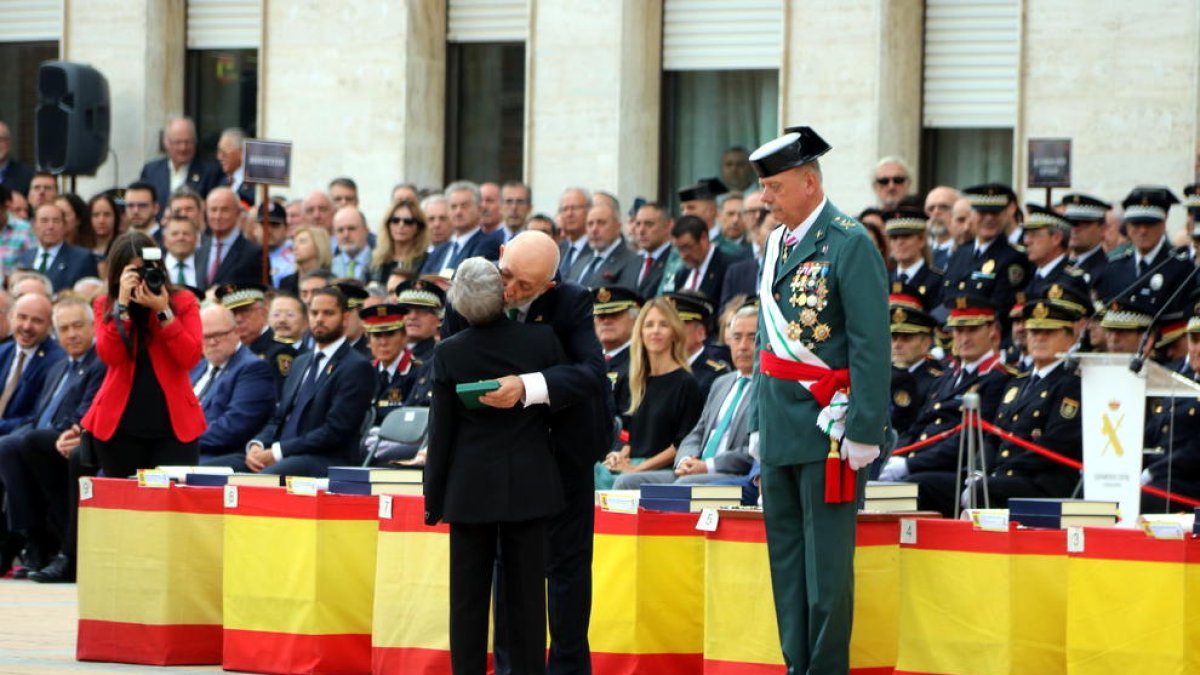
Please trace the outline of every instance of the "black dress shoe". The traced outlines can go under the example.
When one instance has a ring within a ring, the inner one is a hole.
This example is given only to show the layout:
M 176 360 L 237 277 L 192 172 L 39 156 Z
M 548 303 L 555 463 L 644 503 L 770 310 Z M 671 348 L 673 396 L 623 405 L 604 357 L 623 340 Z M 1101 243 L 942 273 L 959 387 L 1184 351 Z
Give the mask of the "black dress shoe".
M 75 581 L 75 566 L 73 560 L 63 553 L 58 553 L 48 565 L 41 569 L 29 573 L 27 578 L 38 583 L 71 583 Z
M 20 556 L 21 562 L 21 567 L 16 569 L 13 574 L 13 579 L 26 579 L 32 573 L 47 565 L 50 561 L 46 560 L 42 547 L 30 541 L 25 547 Z

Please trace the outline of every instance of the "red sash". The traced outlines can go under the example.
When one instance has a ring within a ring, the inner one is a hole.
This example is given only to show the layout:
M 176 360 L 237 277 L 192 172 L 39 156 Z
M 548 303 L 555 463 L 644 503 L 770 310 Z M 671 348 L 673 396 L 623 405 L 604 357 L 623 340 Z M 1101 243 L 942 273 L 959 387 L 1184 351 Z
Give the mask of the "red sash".
M 823 407 L 828 405 L 837 391 L 850 389 L 850 369 L 831 369 L 781 358 L 771 352 L 763 350 L 759 354 L 759 369 L 762 374 L 778 379 L 812 383 L 805 386 L 817 403 Z M 857 473 L 850 467 L 848 461 L 841 460 L 838 441 L 831 436 L 829 453 L 826 458 L 825 475 L 825 503 L 842 503 L 855 501 Z

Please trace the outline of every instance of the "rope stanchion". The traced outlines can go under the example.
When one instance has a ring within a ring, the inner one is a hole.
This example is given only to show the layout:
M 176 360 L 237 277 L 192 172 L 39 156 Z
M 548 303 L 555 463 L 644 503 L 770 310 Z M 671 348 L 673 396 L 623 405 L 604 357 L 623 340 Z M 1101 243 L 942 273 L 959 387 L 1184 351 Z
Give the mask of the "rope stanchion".
M 1010 433 L 985 420 L 980 420 L 979 424 L 984 431 L 1013 444 L 1069 467 L 1079 470 L 1083 470 L 1083 463 L 1037 445 Z M 933 444 L 962 431 L 963 423 L 926 439 L 892 451 L 893 457 L 910 453 Z M 1200 507 L 1200 500 L 1194 499 L 1152 486 L 1142 485 L 1141 491 L 1190 507 Z
M 893 450 L 891 454 L 897 456 L 910 453 L 933 444 L 960 432 L 962 428 L 962 422 L 953 427 L 928 438 L 897 449 Z

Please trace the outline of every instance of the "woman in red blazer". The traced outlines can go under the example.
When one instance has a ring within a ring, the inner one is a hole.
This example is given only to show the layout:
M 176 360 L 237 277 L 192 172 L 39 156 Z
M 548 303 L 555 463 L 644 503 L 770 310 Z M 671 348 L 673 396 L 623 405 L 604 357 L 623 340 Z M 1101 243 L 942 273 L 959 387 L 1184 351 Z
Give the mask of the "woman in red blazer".
M 198 438 L 206 428 L 204 416 L 191 384 L 189 373 L 202 356 L 202 332 L 197 301 L 193 293 L 165 285 L 155 294 L 137 269 L 145 266 L 155 267 L 167 277 L 160 260 L 144 260 L 143 249 L 158 250 L 154 240 L 139 232 L 126 232 L 113 242 L 108 258 L 108 293 L 94 301 L 96 346 L 98 355 L 108 367 L 106 376 L 81 424 L 91 435 L 96 458 L 107 477 L 131 476 L 138 469 L 163 465 L 189 465 L 198 463 Z

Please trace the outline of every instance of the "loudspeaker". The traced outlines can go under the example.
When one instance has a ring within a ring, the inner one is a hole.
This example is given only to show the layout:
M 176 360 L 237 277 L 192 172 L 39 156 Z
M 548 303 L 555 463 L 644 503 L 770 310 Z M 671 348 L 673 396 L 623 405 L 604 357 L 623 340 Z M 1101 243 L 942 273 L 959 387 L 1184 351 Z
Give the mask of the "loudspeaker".
M 38 75 L 39 102 L 36 112 L 35 153 L 39 169 L 55 174 L 82 175 L 93 175 L 107 157 L 109 148 L 110 114 L 108 85 L 103 75 L 89 65 L 60 61 L 48 61 L 40 64 Z

